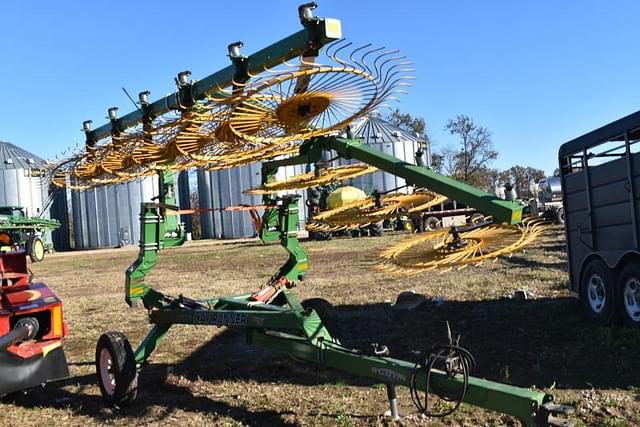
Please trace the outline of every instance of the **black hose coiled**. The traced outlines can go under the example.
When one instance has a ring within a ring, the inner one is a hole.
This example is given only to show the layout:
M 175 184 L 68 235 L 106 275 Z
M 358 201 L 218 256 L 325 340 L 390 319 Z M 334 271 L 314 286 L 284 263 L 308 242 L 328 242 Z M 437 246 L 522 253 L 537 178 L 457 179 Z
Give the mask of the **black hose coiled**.
M 475 360 L 469 351 L 455 344 L 435 345 L 429 354 L 425 359 L 423 363 L 417 362 L 412 372 L 410 384 L 410 391 L 412 400 L 419 412 L 431 417 L 444 417 L 456 411 L 465 398 L 469 383 L 469 377 L 471 372 L 475 366 Z M 457 375 L 462 375 L 463 384 L 459 393 L 451 394 L 450 391 L 440 390 L 431 383 L 432 369 L 441 369 L 451 378 Z M 442 412 L 433 412 L 428 410 L 428 401 L 430 392 L 434 393 L 441 399 L 448 402 L 456 402 L 453 407 Z M 424 400 L 420 395 L 420 391 L 418 387 L 417 380 L 418 374 L 424 370 L 426 377 L 426 383 L 424 393 Z

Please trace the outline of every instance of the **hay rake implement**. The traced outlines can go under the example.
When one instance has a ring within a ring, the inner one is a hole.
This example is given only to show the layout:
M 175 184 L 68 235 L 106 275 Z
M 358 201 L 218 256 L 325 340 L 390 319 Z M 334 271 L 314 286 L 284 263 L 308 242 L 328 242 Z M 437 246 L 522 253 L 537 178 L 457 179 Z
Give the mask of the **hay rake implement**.
M 298 8 L 304 29 L 248 57 L 240 55 L 241 42 L 228 46 L 232 65 L 195 83 L 184 72 L 177 77 L 177 93 L 151 103 L 146 92 L 140 94 L 141 109 L 118 118 L 115 109 L 110 109 L 111 122 L 92 131 L 89 122 L 85 122 L 86 150 L 57 165 L 53 171 L 55 184 L 81 188 L 124 181 L 155 173 L 159 174 L 160 194 L 157 203 L 142 203 L 140 255 L 126 272 L 126 302 L 131 306 L 142 303 L 153 327 L 134 351 L 123 333 L 109 332 L 100 337 L 96 350 L 96 369 L 102 395 L 109 405 L 129 404 L 136 397 L 138 373 L 173 325 L 187 324 L 246 328 L 248 342 L 305 360 L 382 382 L 387 386 L 391 416 L 398 417 L 395 389 L 397 385 L 409 387 L 417 407 L 429 415 L 437 415 L 425 400 L 436 395 L 455 403 L 450 411 L 463 402 L 516 417 L 528 425 L 547 425 L 561 408 L 553 404 L 549 394 L 472 377 L 473 358 L 453 340 L 421 353 L 418 362 L 392 358 L 384 345 L 368 350 L 348 348 L 335 335 L 331 304 L 319 298 L 300 302 L 291 290 L 308 274 L 308 255 L 297 239 L 298 197 L 264 194 L 265 211 L 258 231 L 263 242 L 279 241 L 290 257 L 266 283 L 254 293 L 197 300 L 182 296 L 169 296 L 148 285 L 146 277 L 157 263 L 159 250 L 184 243 L 184 234 L 176 213 L 174 171 L 196 166 L 217 169 L 263 160 L 263 183 L 268 186 L 280 166 L 320 162 L 323 151 L 333 150 L 346 159 L 354 159 L 404 178 L 408 184 L 424 187 L 473 206 L 499 221 L 517 225 L 522 219 L 522 207 L 437 174 L 424 167 L 412 165 L 367 147 L 359 139 L 335 137 L 346 125 L 400 93 L 411 75 L 404 58 L 396 52 L 366 46 L 353 49 L 341 37 L 340 21 L 313 17 L 314 2 Z M 295 152 L 294 157 L 277 158 Z

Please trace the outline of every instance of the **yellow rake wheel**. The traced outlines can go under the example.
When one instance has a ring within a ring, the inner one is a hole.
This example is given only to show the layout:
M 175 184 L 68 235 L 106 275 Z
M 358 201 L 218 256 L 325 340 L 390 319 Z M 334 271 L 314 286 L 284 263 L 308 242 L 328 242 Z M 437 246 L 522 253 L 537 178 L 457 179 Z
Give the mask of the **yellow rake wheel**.
M 179 171 L 195 167 L 218 170 L 296 154 L 302 140 L 343 130 L 353 120 L 371 111 L 402 91 L 413 71 L 404 67 L 409 64 L 396 52 L 384 52 L 369 45 L 346 51 L 352 45 L 342 40 L 325 47 L 319 57 L 299 57 L 295 63 L 282 63 L 273 68 L 267 68 L 244 83 L 233 82 L 233 87 L 213 89 L 191 106 L 169 111 L 95 142 L 95 146 L 49 167 L 54 185 L 82 189 L 109 184 L 115 184 L 148 176 L 163 170 Z M 339 56 L 340 52 L 347 52 L 344 59 Z
M 400 92 L 413 70 L 404 67 L 410 64 L 395 52 L 386 52 L 366 46 L 354 49 L 345 61 L 338 54 L 351 45 L 341 40 L 326 48 L 326 59 L 334 65 L 323 65 L 302 57 L 299 64 L 286 64 L 280 69 L 266 71 L 252 83 L 243 87 L 244 93 L 231 113 L 229 121 L 231 130 L 242 140 L 259 144 L 276 144 L 289 141 L 307 139 L 343 130 L 349 123 L 373 110 L 394 94 Z
M 259 187 L 253 188 L 245 191 L 244 194 L 254 195 L 271 194 L 279 191 L 292 190 L 299 190 L 326 185 L 357 177 L 377 171 L 377 168 L 363 164 L 358 164 L 354 165 L 348 165 L 319 169 L 317 175 L 314 171 L 292 177 L 284 180 L 267 183 Z
M 470 264 L 476 264 L 505 255 L 509 255 L 534 241 L 545 229 L 546 222 L 535 219 L 524 220 L 523 225 L 515 226 L 503 224 L 486 226 L 459 233 L 459 237 L 448 230 L 441 230 L 425 233 L 400 242 L 384 250 L 380 254 L 381 261 L 375 267 L 383 271 L 402 274 L 412 274 L 439 269 L 450 269 L 454 267 L 464 267 Z
M 411 194 L 395 194 L 383 196 L 381 200 L 382 206 L 377 208 L 374 197 L 370 197 L 364 200 L 358 201 L 336 208 L 322 212 L 314 216 L 306 225 L 306 229 L 310 231 L 328 232 L 354 229 L 389 219 L 396 218 L 399 214 L 418 212 L 439 204 L 448 198 L 443 196 L 423 190 L 419 190 Z

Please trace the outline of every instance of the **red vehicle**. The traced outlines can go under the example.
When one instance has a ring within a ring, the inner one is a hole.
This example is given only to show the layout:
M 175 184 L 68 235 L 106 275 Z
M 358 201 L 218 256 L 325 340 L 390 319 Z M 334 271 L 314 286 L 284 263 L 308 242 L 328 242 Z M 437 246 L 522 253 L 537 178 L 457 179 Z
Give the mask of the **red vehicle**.
M 66 359 L 62 346 L 63 340 L 67 333 L 67 326 L 63 319 L 62 301 L 44 284 L 31 282 L 30 274 L 27 268 L 26 252 L 0 253 L 0 397 L 9 393 L 30 388 L 52 380 L 64 378 L 69 375 Z

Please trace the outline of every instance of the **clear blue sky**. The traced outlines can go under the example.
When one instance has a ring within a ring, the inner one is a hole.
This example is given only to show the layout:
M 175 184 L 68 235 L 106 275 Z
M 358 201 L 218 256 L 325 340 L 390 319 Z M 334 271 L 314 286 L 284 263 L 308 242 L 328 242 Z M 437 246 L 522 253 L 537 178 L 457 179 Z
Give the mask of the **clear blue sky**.
M 465 113 L 490 130 L 500 155 L 494 166 L 503 169 L 517 163 L 554 171 L 558 145 L 589 130 L 640 109 L 640 27 L 636 24 L 640 11 L 640 1 L 523 2 L 509 1 L 357 1 L 320 0 L 316 15 L 342 19 L 344 36 L 351 40 L 402 49 L 416 64 L 417 83 L 398 105 L 402 110 L 425 118 L 436 149 L 455 142 L 443 129 L 448 119 Z M 192 2 L 145 1 L 32 2 L 4 1 L 0 31 L 0 88 L 3 101 L 0 105 L 0 140 L 10 141 L 47 159 L 71 145 L 82 142 L 81 121 L 92 118 L 95 126 L 105 123 L 106 108 L 117 104 L 122 115 L 134 108 L 120 89 L 125 86 L 134 97 L 140 90 L 150 89 L 154 100 L 174 90 L 173 77 L 181 70 L 190 69 L 197 80 L 227 65 L 226 44 L 239 39 L 244 41 L 247 55 L 300 29 L 296 9 L 300 1 Z

